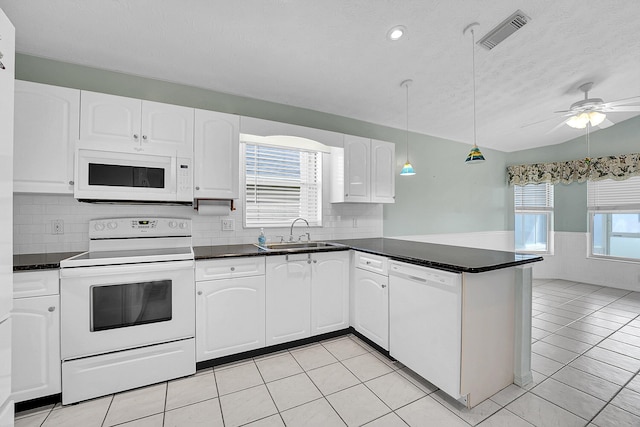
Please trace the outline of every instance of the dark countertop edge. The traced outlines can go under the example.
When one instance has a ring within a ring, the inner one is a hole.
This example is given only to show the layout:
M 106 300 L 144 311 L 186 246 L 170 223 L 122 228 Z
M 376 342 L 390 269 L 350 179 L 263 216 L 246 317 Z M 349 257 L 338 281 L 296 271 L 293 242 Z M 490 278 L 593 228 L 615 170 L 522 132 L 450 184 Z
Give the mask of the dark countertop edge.
M 467 267 L 431 261 L 423 259 L 389 254 L 383 252 L 341 243 L 335 243 L 335 246 L 308 249 L 296 251 L 278 250 L 262 250 L 251 244 L 221 245 L 194 247 L 195 260 L 199 261 L 211 259 L 218 259 L 242 257 L 288 255 L 304 253 L 315 253 L 352 250 L 382 256 L 388 259 L 456 273 L 480 273 L 523 265 L 544 260 L 541 256 L 534 256 L 530 258 L 480 267 Z M 59 269 L 61 260 L 74 256 L 82 252 L 68 253 L 30 254 L 14 255 L 13 272 Z M 21 258 L 25 259 L 20 262 L 16 262 Z M 28 263 L 27 260 L 34 260 Z

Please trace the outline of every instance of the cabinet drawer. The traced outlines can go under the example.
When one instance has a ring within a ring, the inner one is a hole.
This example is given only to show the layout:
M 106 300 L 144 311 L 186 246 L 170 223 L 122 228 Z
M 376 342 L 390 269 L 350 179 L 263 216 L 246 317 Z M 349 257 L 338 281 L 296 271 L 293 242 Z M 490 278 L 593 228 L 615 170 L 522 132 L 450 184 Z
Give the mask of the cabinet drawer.
M 354 263 L 355 267 L 374 272 L 379 274 L 388 275 L 388 259 L 385 257 L 359 252 L 354 252 Z
M 59 270 L 41 270 L 25 272 L 13 272 L 13 298 L 21 298 L 38 296 L 53 295 L 59 294 Z
M 200 281 L 238 277 L 245 277 L 265 274 L 265 257 L 262 256 L 258 257 L 244 257 L 216 260 L 196 261 L 196 281 Z

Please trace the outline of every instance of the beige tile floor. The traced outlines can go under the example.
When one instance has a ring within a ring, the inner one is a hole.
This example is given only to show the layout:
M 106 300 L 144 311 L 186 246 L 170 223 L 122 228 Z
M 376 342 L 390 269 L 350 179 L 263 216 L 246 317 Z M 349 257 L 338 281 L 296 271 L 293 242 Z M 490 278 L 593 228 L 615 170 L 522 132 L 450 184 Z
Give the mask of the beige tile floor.
M 15 426 L 134 426 L 138 427 L 171 426 L 361 426 L 480 426 L 484 427 L 557 426 L 619 427 L 640 425 L 640 293 L 556 280 L 552 281 L 535 281 L 533 301 L 533 355 L 534 383 L 525 389 L 511 385 L 471 410 L 466 409 L 400 364 L 393 363 L 354 336 L 347 336 L 202 371 L 191 377 L 162 383 L 69 406 L 47 406 L 17 414 Z

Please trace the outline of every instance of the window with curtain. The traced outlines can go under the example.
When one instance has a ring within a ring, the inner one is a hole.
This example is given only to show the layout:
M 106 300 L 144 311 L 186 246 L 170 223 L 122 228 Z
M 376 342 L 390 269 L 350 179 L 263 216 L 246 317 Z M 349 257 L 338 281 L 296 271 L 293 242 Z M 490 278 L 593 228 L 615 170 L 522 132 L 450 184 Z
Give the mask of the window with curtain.
M 245 227 L 289 227 L 294 219 L 301 217 L 308 221 L 310 226 L 322 226 L 322 153 L 267 145 L 244 143 L 245 180 L 245 206 L 244 217 Z
M 591 236 L 590 247 L 591 256 L 613 258 L 636 261 L 640 260 L 640 175 L 621 181 L 609 179 L 598 181 L 589 181 L 587 189 Z
M 523 252 L 548 253 L 552 252 L 552 238 L 551 234 L 552 230 L 553 212 L 553 185 L 549 183 L 531 184 L 523 186 L 514 185 L 515 230 L 514 228 L 515 240 L 515 250 Z

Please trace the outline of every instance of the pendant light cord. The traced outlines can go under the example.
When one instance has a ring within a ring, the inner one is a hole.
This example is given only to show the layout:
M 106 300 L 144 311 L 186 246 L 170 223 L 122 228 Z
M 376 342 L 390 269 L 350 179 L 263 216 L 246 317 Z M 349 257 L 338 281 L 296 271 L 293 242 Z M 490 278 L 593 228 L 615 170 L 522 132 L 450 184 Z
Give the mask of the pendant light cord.
M 473 98 L 473 138 L 474 146 L 477 146 L 476 123 L 476 87 L 475 64 L 475 39 L 474 35 L 475 35 L 473 27 L 471 28 L 472 44 L 472 66 Z
M 406 86 L 406 163 L 410 162 L 409 161 L 409 83 L 408 83 L 404 86 Z

